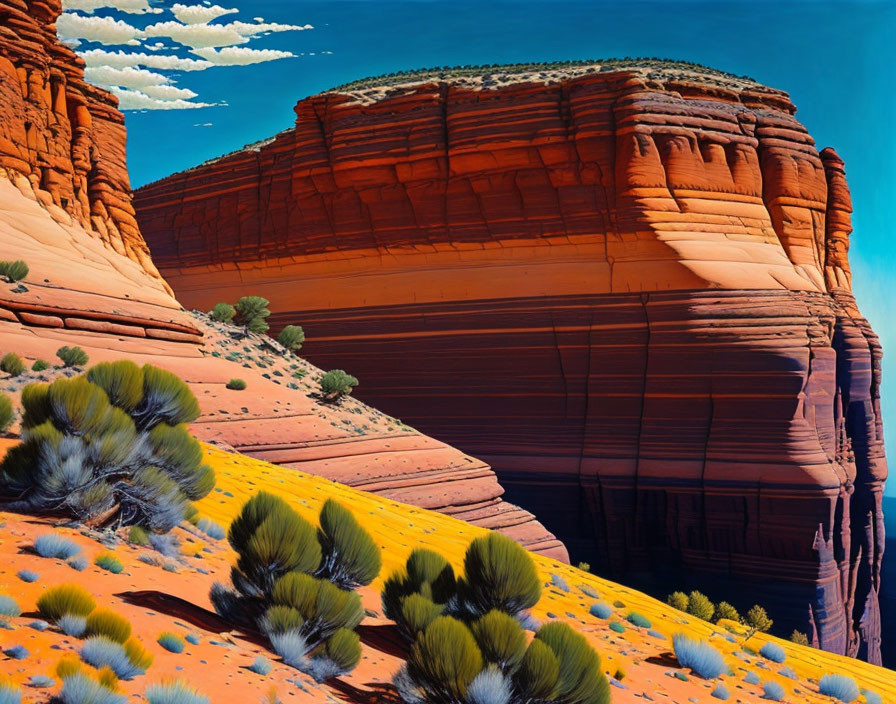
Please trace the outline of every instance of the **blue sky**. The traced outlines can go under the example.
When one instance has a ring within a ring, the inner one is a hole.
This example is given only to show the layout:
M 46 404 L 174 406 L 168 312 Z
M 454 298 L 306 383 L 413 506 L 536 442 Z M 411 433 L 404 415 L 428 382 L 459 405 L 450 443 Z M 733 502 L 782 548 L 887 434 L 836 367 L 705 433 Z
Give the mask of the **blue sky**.
M 149 88 L 154 101 L 176 100 L 213 105 L 197 109 L 129 111 L 129 160 L 134 187 L 267 137 L 294 124 L 293 105 L 301 98 L 356 78 L 409 68 L 446 65 L 631 56 L 655 56 L 690 60 L 751 77 L 789 92 L 819 148 L 833 145 L 845 160 L 854 205 L 851 259 L 860 307 L 882 339 L 885 349 L 896 351 L 896 328 L 889 315 L 896 283 L 896 239 L 890 211 L 896 200 L 896 145 L 891 124 L 896 113 L 896 56 L 891 35 L 896 23 L 896 3 L 885 1 L 826 2 L 822 1 L 680 2 L 675 1 L 507 2 L 336 0 L 216 1 L 232 12 L 208 21 L 211 27 L 230 24 L 240 43 L 194 48 L 172 38 L 173 3 L 149 0 L 66 0 L 66 5 L 95 10 L 81 13 L 88 26 L 105 18 L 121 21 L 139 31 L 127 46 L 83 42 L 77 50 L 126 51 L 223 63 L 273 59 L 246 66 L 211 66 L 183 72 L 135 67 L 166 76 L 167 84 Z M 896 364 L 885 358 L 883 398 L 888 448 L 896 448 Z M 180 9 L 181 17 L 193 20 L 216 13 L 194 8 Z M 179 39 L 202 44 L 228 41 L 227 37 L 209 39 L 200 33 Z M 98 36 L 129 36 L 121 27 L 104 27 Z M 119 80 L 140 84 L 154 79 L 129 73 Z M 126 13 L 99 6 L 110 5 L 152 12 Z M 139 36 L 140 29 L 160 24 L 145 37 Z M 896 497 L 896 480 L 886 492 Z

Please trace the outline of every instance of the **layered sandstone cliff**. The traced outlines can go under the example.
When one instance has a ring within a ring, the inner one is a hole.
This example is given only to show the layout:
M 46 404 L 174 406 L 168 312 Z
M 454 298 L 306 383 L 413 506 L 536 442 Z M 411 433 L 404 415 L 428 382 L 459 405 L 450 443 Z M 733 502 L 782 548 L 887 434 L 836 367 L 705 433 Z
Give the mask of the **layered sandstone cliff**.
M 848 259 L 851 206 L 842 163 L 831 149 L 819 153 L 786 94 L 748 80 L 681 67 L 645 63 L 459 77 L 435 76 L 404 85 L 360 85 L 301 100 L 295 128 L 267 141 L 142 188 L 135 198 L 138 219 L 158 265 L 183 301 L 205 309 L 246 289 L 270 299 L 278 323 L 301 322 L 308 333 L 312 360 L 352 370 L 380 406 L 490 462 L 509 491 L 596 568 L 632 576 L 707 573 L 717 596 L 747 607 L 759 599 L 783 627 L 798 627 L 824 648 L 879 661 L 880 627 L 878 600 L 883 534 L 881 495 L 886 473 L 879 408 L 880 347 L 851 295 Z
M 183 310 L 152 263 L 134 217 L 127 172 L 124 120 L 114 97 L 83 82 L 83 61 L 57 41 L 54 24 L 61 10 L 59 0 L 0 0 L 0 259 L 25 259 L 31 272 L 22 285 L 0 282 L 0 352 L 17 352 L 30 363 L 38 359 L 55 361 L 55 351 L 63 345 L 81 345 L 94 362 L 125 357 L 170 368 L 192 384 L 204 412 L 193 428 L 198 436 L 245 452 L 504 531 L 533 549 L 565 560 L 567 550 L 527 512 L 501 500 L 503 490 L 488 465 L 409 427 L 384 421 L 377 412 L 354 400 L 338 409 L 324 407 L 308 397 L 309 388 L 275 379 L 276 355 L 251 363 L 243 358 L 249 341 L 238 341 Z M 228 391 L 224 384 L 236 376 L 248 381 L 247 392 Z M 0 377 L 0 390 L 16 393 L 24 381 Z M 49 379 L 51 371 L 24 380 Z M 309 383 L 317 370 L 308 367 Z M 286 365 L 279 377 L 292 374 Z

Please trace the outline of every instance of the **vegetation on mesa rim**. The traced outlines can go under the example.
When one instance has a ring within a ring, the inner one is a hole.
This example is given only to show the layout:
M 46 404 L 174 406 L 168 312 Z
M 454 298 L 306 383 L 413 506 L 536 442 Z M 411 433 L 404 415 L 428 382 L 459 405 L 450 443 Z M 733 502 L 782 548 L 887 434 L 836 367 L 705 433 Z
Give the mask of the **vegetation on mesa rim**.
M 636 58 L 624 57 L 619 58 L 556 61 L 550 62 L 528 62 L 509 64 L 460 65 L 413 69 L 359 79 L 332 88 L 329 92 L 340 92 L 368 88 L 393 86 L 409 82 L 420 82 L 429 78 L 442 80 L 454 78 L 483 76 L 497 73 L 518 74 L 536 71 L 550 71 L 594 65 L 600 65 L 600 71 L 614 70 L 627 67 L 667 68 L 686 70 L 733 79 L 756 82 L 752 77 L 730 73 L 693 62 L 655 57 Z

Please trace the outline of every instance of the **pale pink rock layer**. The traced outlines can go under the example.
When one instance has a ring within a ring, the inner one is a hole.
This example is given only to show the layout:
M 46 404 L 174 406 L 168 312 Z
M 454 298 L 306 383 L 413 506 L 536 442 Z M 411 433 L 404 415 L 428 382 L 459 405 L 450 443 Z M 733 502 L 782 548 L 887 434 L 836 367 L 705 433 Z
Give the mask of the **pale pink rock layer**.
M 306 396 L 307 389 L 293 390 L 274 384 L 258 370 L 208 355 L 224 338 L 185 312 L 156 270 L 134 219 L 126 165 L 124 120 L 114 97 L 83 82 L 83 61 L 57 41 L 53 24 L 61 9 L 58 1 L 0 0 L 0 259 L 26 259 L 31 271 L 23 286 L 0 283 L 0 351 L 56 362 L 55 351 L 63 345 L 81 345 L 93 362 L 125 358 L 156 364 L 176 372 L 189 382 L 201 400 L 203 415 L 194 426 L 197 436 L 249 453 L 503 531 L 533 550 L 568 560 L 565 548 L 529 513 L 502 500 L 503 489 L 487 464 L 405 426 L 359 433 L 349 429 L 359 414 L 374 412 L 354 400 L 344 409 L 325 409 Z M 226 391 L 225 382 L 236 376 L 248 381 L 247 392 Z M 17 387 L 14 381 L 0 380 L 7 388 Z
M 799 628 L 821 647 L 878 662 L 881 632 L 878 603 L 883 536 L 881 496 L 886 473 L 879 406 L 880 346 L 852 299 L 848 257 L 851 205 L 842 162 L 830 148 L 819 153 L 786 93 L 708 70 L 638 62 L 510 75 L 498 68 L 480 77 L 438 78 L 395 86 L 337 90 L 298 101 L 295 127 L 269 140 L 143 187 L 134 203 L 154 259 L 183 302 L 206 309 L 247 289 L 271 299 L 276 324 L 302 323 L 309 335 L 308 352 L 318 364 L 351 370 L 377 405 L 493 464 L 510 495 L 538 515 L 572 550 L 613 575 L 687 581 L 701 573 L 716 598 L 764 602 L 782 629 Z

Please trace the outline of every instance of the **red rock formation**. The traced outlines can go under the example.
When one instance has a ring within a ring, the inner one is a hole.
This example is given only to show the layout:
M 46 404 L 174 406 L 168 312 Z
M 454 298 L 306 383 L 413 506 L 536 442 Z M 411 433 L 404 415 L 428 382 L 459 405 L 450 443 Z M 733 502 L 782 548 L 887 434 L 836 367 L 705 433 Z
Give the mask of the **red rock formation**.
M 534 511 L 580 556 L 593 552 L 602 571 L 663 574 L 672 564 L 712 575 L 718 597 L 736 601 L 746 579 L 753 585 L 744 599 L 764 601 L 780 625 L 801 628 L 824 648 L 879 661 L 880 626 L 877 599 L 883 532 L 880 498 L 886 473 L 878 399 L 880 347 L 852 300 L 847 255 L 851 208 L 842 163 L 830 149 L 819 155 L 786 94 L 742 79 L 673 67 L 647 65 L 501 77 L 463 78 L 326 93 L 298 102 L 296 127 L 271 140 L 139 189 L 135 203 L 142 229 L 159 266 L 183 301 L 203 309 L 247 291 L 270 298 L 277 323 L 302 322 L 314 361 L 359 375 L 366 399 L 492 463 L 510 493 Z
M 501 500 L 503 490 L 488 465 L 407 427 L 384 424 L 357 431 L 354 420 L 377 412 L 353 401 L 345 410 L 321 408 L 307 396 L 307 390 L 289 389 L 257 369 L 205 355 L 230 353 L 234 343 L 184 311 L 152 263 L 134 218 L 126 165 L 124 120 L 114 97 L 83 82 L 83 61 L 56 40 L 54 22 L 60 11 L 59 0 L 0 0 L 0 259 L 25 259 L 31 271 L 23 286 L 0 283 L 0 350 L 17 352 L 31 362 L 37 359 L 55 360 L 55 351 L 63 345 L 80 345 L 96 361 L 126 357 L 167 367 L 187 380 L 199 396 L 204 413 L 193 429 L 199 437 L 262 457 L 506 532 L 529 548 L 566 560 L 566 549 L 527 512 Z M 226 390 L 224 384 L 235 376 L 247 380 L 250 390 L 239 395 Z M 22 380 L 0 379 L 0 385 L 15 392 Z

